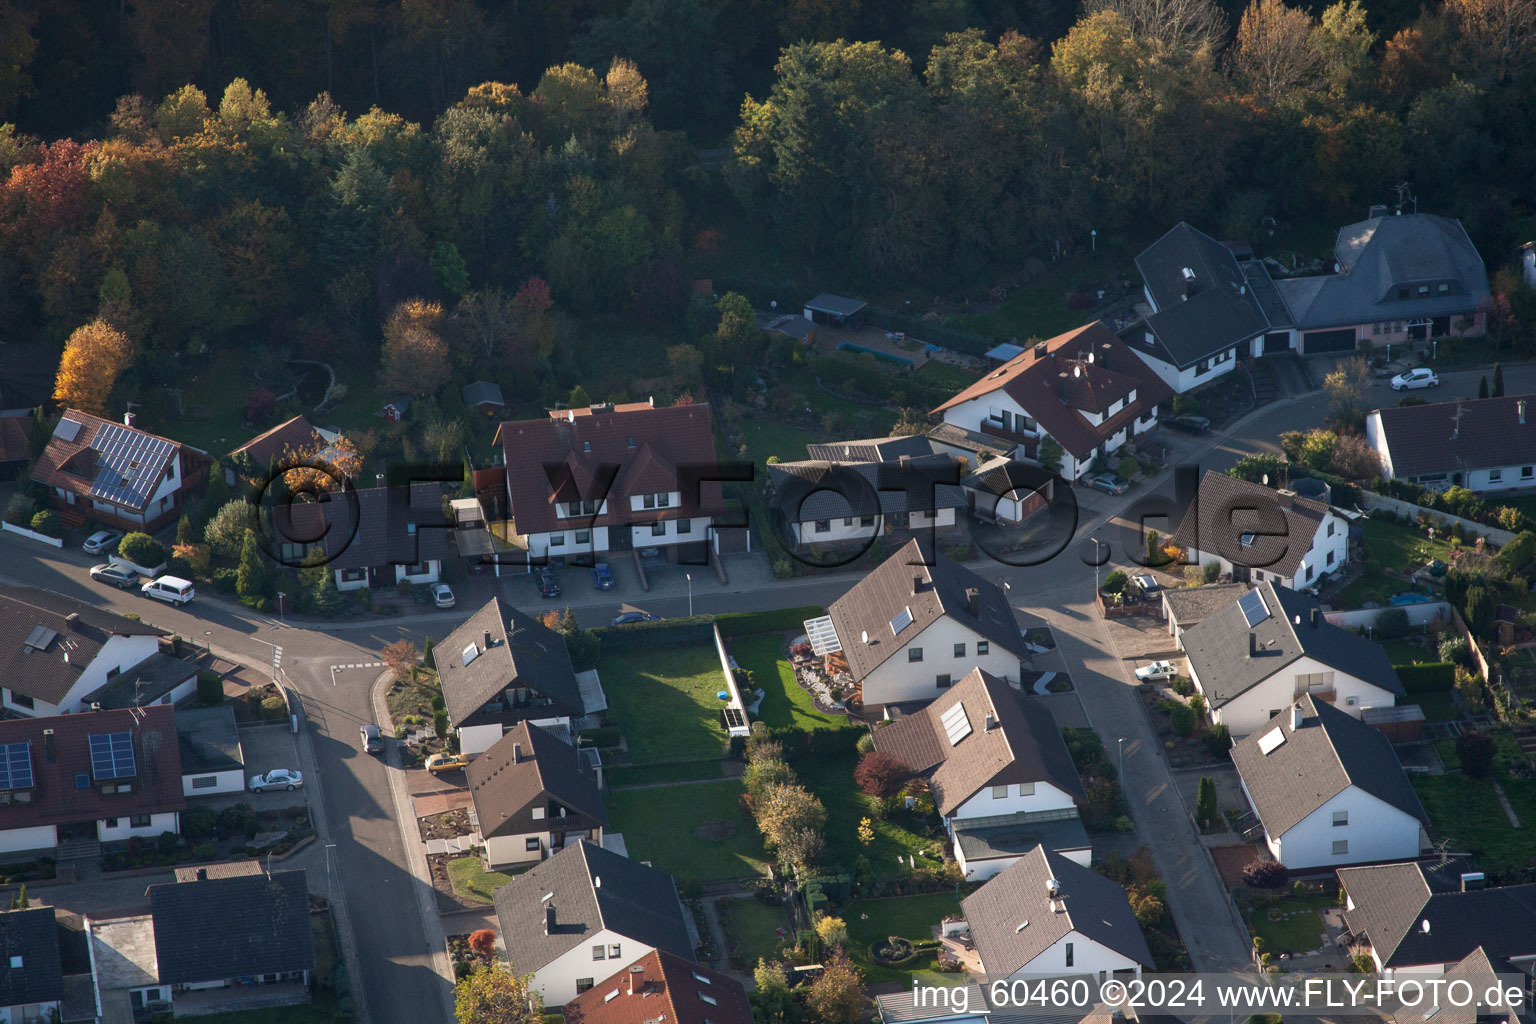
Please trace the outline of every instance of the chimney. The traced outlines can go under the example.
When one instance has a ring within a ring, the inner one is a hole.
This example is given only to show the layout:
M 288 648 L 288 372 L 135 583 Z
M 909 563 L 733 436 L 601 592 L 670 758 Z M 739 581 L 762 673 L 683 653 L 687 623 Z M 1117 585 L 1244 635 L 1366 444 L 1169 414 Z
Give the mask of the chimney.
M 1101 346 L 1097 361 L 1099 365 L 1107 369 L 1108 367 L 1108 358 L 1113 345 L 1106 343 Z
M 489 630 L 483 630 L 483 645 L 482 650 L 487 651 L 491 648 L 491 634 Z
M 984 725 L 984 731 L 990 732 L 996 728 L 998 723 L 995 714 L 989 713 L 985 716 Z
M 966 589 L 965 594 L 968 613 L 974 617 L 979 617 L 980 613 L 980 599 L 979 588 L 973 587 Z
M 521 762 L 522 756 L 522 746 L 520 742 L 514 742 L 513 747 L 513 763 L 516 764 Z
M 1517 418 L 1520 425 L 1526 424 L 1526 401 L 1524 398 L 1517 400 Z
M 208 879 L 207 869 L 203 867 L 197 868 L 196 879 L 199 881 L 204 881 Z
M 1291 719 L 1291 727 L 1293 731 L 1301 728 L 1304 715 L 1302 703 L 1298 702 L 1293 705 Z
M 1313 607 L 1310 611 L 1310 623 L 1313 629 L 1319 629 L 1323 620 L 1321 609 L 1317 607 Z
M 922 575 L 913 575 L 913 582 L 912 593 L 915 595 L 920 593 L 922 585 L 924 581 Z
M 1370 205 L 1368 213 L 1368 219 L 1373 219 L 1386 216 L 1389 208 L 1385 205 Z
M 1256 634 L 1249 632 L 1248 637 L 1248 658 L 1254 658 L 1257 654 L 1257 645 Z
M 1034 355 L 1036 359 L 1041 359 L 1045 358 L 1048 352 L 1048 345 L 1044 342 L 1039 342 L 1034 349 Z
M 545 905 L 544 922 L 544 932 L 546 936 L 551 934 L 555 931 L 557 918 L 555 905 L 552 902 Z
M 1058 374 L 1058 392 L 1060 400 L 1065 404 L 1068 403 L 1069 377 L 1065 371 Z
M 65 618 L 66 626 L 72 631 L 78 631 L 79 616 L 79 612 L 70 612 Z
M 123 418 L 123 424 L 127 427 L 132 428 L 134 427 L 136 418 L 134 413 L 130 411 L 125 411 Z
M 43 742 L 45 762 L 50 764 L 55 763 L 55 736 L 53 728 L 48 728 L 43 731 Z
M 1482 872 L 1467 872 L 1460 875 L 1461 891 L 1465 892 L 1484 888 L 1486 884 L 1485 874 Z
M 1294 491 L 1281 489 L 1277 492 L 1279 507 L 1285 509 L 1293 509 L 1296 495 Z
M 910 468 L 911 456 L 906 454 L 899 455 L 898 463 L 902 470 L 907 470 Z

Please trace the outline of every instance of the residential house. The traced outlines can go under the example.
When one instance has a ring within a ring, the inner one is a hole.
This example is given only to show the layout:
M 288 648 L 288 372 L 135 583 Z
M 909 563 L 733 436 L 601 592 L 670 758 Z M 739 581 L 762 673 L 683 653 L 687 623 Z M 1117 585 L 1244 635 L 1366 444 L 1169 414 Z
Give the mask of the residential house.
M 920 710 L 874 730 L 874 749 L 890 754 L 915 774 L 926 774 L 936 807 L 953 841 L 956 860 L 968 881 L 990 879 L 1039 845 L 1087 867 L 1091 862 L 1091 846 L 1077 808 L 1087 798 L 1065 741 L 1048 708 L 1006 682 L 975 668 L 951 689 Z
M 1087 474 L 1096 457 L 1109 455 L 1156 425 L 1157 405 L 1171 394 L 1170 387 L 1142 361 L 1104 323 L 1096 321 L 1032 346 L 933 410 L 945 423 L 1009 443 L 1013 457 L 1041 462 L 1041 447 L 1049 437 L 1061 448 L 1060 475 L 1073 482 Z
M 562 558 L 655 549 L 677 562 L 680 552 L 702 560 L 706 544 L 719 550 L 712 523 L 724 508 L 710 412 L 706 403 L 657 408 L 646 402 L 551 411 L 544 419 L 502 422 L 493 441 L 504 453 L 508 511 L 514 541 L 531 559 Z
M 1536 1024 L 1536 1013 L 1522 993 L 1530 987 L 1527 974 L 1507 959 L 1493 954 L 1481 945 L 1444 973 L 1447 986 L 1463 981 L 1469 988 L 1459 989 L 1457 997 L 1447 999 L 1430 992 L 1430 998 L 1414 1000 L 1416 1005 L 1403 1005 L 1393 1015 L 1394 1024 L 1427 1024 L 1432 1020 L 1437 1024 Z M 1491 998 L 1496 978 L 1501 992 L 1514 984 L 1522 994 L 1521 1003 L 1512 1005 L 1508 998 Z
M 1196 625 L 1209 615 L 1228 604 L 1235 602 L 1250 589 L 1249 584 L 1238 582 L 1208 584 L 1192 587 L 1165 588 L 1160 592 L 1162 613 L 1166 622 L 1169 635 L 1176 638 L 1184 631 Z
M 888 558 L 828 608 L 828 617 L 853 681 L 861 687 L 861 700 L 866 707 L 913 701 L 930 701 L 977 667 L 1005 680 L 1020 680 L 1026 654 L 1019 628 L 1003 589 L 937 551 L 930 556 L 915 538 Z
M 1288 336 L 1278 331 L 1272 345 L 1267 339 L 1273 325 L 1257 290 L 1269 283 L 1261 263 L 1247 274 L 1230 248 L 1182 221 L 1142 252 L 1136 260 L 1147 305 L 1140 320 L 1120 330 L 1119 336 L 1173 392 L 1185 393 L 1234 370 L 1239 360 L 1257 356 L 1274 347 L 1285 348 Z M 1273 312 L 1284 308 L 1278 303 L 1270 303 Z
M 607 819 L 597 779 L 584 761 L 584 752 L 543 729 L 522 720 L 468 765 L 466 776 L 480 831 L 485 840 L 485 861 L 491 870 L 537 862 L 585 838 L 601 843 Z
M 927 435 L 934 451 L 965 459 L 973 471 L 983 461 L 1007 457 L 1017 448 L 1017 442 L 947 422 L 941 422 L 929 430 Z
M 152 704 L 178 705 L 194 697 L 196 693 L 200 659 L 195 651 L 175 637 L 161 637 L 158 651 L 142 661 L 117 674 L 96 690 L 85 695 L 80 702 L 81 707 L 95 710 L 140 707 Z
M 1366 417 L 1366 437 L 1381 459 L 1383 478 L 1404 480 L 1438 491 L 1455 485 L 1483 493 L 1536 487 L 1536 394 L 1377 409 Z
M 439 482 L 324 492 L 320 500 L 279 505 L 273 512 L 277 554 L 284 565 L 299 566 L 322 551 L 327 568 L 333 572 L 338 590 L 346 591 L 403 584 L 424 585 L 440 581 L 443 559 L 450 554 L 449 537 L 454 525 L 445 518 L 442 503 L 446 490 Z
M 43 1024 L 60 1019 L 64 985 L 57 920 L 53 907 L 38 907 L 0 912 L 0 961 L 8 965 L 0 974 L 0 1024 Z
M 727 974 L 659 950 L 652 950 L 568 1002 L 563 1011 L 567 1024 L 646 1024 L 659 1020 L 672 1024 L 753 1024 L 753 1016 L 746 991 L 740 982 Z
M 1485 875 L 1454 859 L 1443 866 L 1414 862 L 1338 869 L 1337 875 L 1345 894 L 1344 922 L 1356 939 L 1365 941 L 1377 970 L 1383 974 L 1442 974 L 1481 947 L 1496 956 L 1519 963 L 1536 959 L 1536 884 L 1485 888 Z
M 1055 476 L 1039 466 L 1000 456 L 983 455 L 975 469 L 960 480 L 967 504 L 974 517 L 1002 525 L 1015 526 L 1046 510 L 1055 499 Z
M 1305 695 L 1267 727 L 1256 731 L 1235 745 L 1231 753 L 1243 791 L 1264 828 L 1267 846 L 1274 859 L 1292 870 L 1414 858 L 1428 845 L 1428 818 L 1386 735 L 1326 702 Z
M 777 505 L 782 512 L 795 546 L 871 539 L 892 530 L 946 530 L 956 526 L 956 513 L 965 503 L 955 459 L 933 452 L 925 436 L 851 443 L 842 449 L 864 448 L 861 456 L 788 462 L 768 466 Z M 809 445 L 808 449 L 836 448 L 840 446 Z M 921 453 L 909 454 L 907 450 L 921 448 Z M 887 442 L 911 442 L 899 445 Z
M 342 437 L 338 431 L 316 427 L 303 416 L 298 415 L 267 430 L 229 452 L 224 462 L 224 476 L 227 484 L 233 485 L 242 477 L 264 486 L 272 469 L 280 465 L 284 458 L 313 455 L 318 461 L 333 464 L 335 450 L 331 447 Z
M 1202 566 L 1213 561 L 1236 581 L 1272 581 L 1282 587 L 1299 590 L 1315 585 L 1323 576 L 1341 569 L 1348 560 L 1348 523 L 1327 504 L 1298 495 L 1292 490 L 1273 490 L 1262 484 L 1245 481 L 1211 469 L 1204 474 L 1196 497 L 1171 540 L 1184 550 L 1186 562 Z
M 27 588 L 0 588 L 0 708 L 17 715 L 48 716 L 84 710 L 102 689 L 158 653 L 165 631 L 46 591 Z
M 66 409 L 55 428 L 45 450 L 32 467 L 31 479 L 47 488 L 50 500 L 67 525 L 80 526 L 90 519 L 125 530 L 153 531 L 176 520 L 192 491 L 202 485 L 211 460 L 206 452 L 135 428 L 133 413 L 125 414 L 122 424 L 74 409 Z
M 961 907 L 988 980 L 1097 975 L 1102 980 L 1112 975 L 1139 976 L 1143 968 L 1152 969 L 1153 959 L 1124 889 L 1112 880 L 1039 845 L 963 900 Z
M 1340 228 L 1334 247 L 1334 266 L 1332 274 L 1281 279 L 1274 283 L 1294 319 L 1289 345 L 1304 354 L 1354 351 L 1362 340 L 1376 346 L 1484 333 L 1484 310 L 1490 294 L 1484 262 L 1458 220 L 1430 214 L 1388 214 L 1386 207 L 1371 207 L 1369 219 Z
M 20 472 L 30 457 L 30 439 L 35 420 L 35 410 L 26 408 L 0 410 L 0 479 L 8 479 Z
M 450 723 L 457 732 L 461 752 L 471 757 L 489 750 L 505 733 L 524 720 L 535 726 L 569 729 L 588 712 L 564 641 L 560 635 L 526 614 L 493 598 L 433 649 Z
M 695 961 L 695 939 L 672 876 L 584 840 L 531 867 L 495 892 L 494 903 L 509 961 L 523 974 L 532 975 L 530 987 L 540 994 L 546 1007 L 566 1004 L 623 966 L 658 950 L 687 961 Z
M 179 815 L 185 809 L 174 710 L 162 704 L 144 708 L 80 713 L 46 718 L 18 718 L 0 721 L 0 853 L 52 850 L 69 839 L 97 842 L 123 841 L 132 837 L 151 838 L 180 830 Z
M 182 787 L 185 797 L 206 796 L 245 792 L 244 758 L 233 708 L 226 705 L 206 708 L 190 708 L 179 711 L 175 717 L 181 764 Z
M 1180 634 L 1177 641 L 1187 656 L 1191 678 L 1205 700 L 1213 721 L 1226 724 L 1234 737 L 1241 737 L 1260 729 L 1306 694 L 1335 705 L 1353 718 L 1367 708 L 1393 706 L 1397 697 L 1405 692 L 1383 648 L 1360 635 L 1327 622 L 1314 598 L 1266 580 L 1232 603 L 1223 606 Z

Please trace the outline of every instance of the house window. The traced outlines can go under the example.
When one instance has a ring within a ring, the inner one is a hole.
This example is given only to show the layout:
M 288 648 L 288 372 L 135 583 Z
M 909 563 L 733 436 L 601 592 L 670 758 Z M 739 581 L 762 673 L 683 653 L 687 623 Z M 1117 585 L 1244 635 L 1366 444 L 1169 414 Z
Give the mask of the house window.
M 1410 296 L 1410 288 L 1407 286 L 1398 286 L 1396 289 L 1396 296 L 1398 300 L 1407 300 Z
M 422 562 L 417 564 L 406 567 L 404 574 L 408 576 L 417 576 L 427 574 L 428 570 L 426 562 Z
M 1266 578 L 1262 570 L 1253 570 L 1253 581 L 1256 583 L 1261 582 Z
M 1019 784 L 1019 795 L 1022 797 L 1031 797 L 1035 795 L 1035 783 L 1029 782 Z
M 1520 475 L 1521 479 L 1531 479 L 1533 476 L 1533 471 L 1536 467 L 1535 467 L 1529 465 L 1521 467 Z
M 1335 523 L 1331 521 L 1327 524 L 1326 532 L 1326 536 L 1332 537 L 1335 532 Z
M 609 959 L 619 959 L 621 956 L 621 944 L 610 944 L 609 949 Z
M 1308 565 L 1305 577 L 1306 581 L 1310 582 L 1312 580 L 1315 573 L 1315 567 Z
M 217 784 L 217 776 L 199 776 L 193 779 L 191 784 L 193 789 L 201 789 L 216 788 Z
M 1005 799 L 1008 795 L 1008 785 L 996 785 L 991 787 L 991 794 L 993 799 Z
M 576 980 L 576 992 L 580 994 L 594 987 L 594 978 L 582 978 Z
M 16 706 L 29 709 L 35 709 L 35 700 L 30 696 L 18 693 L 12 689 L 11 694 L 11 702 Z
M 936 677 L 936 688 L 941 689 L 948 689 L 952 684 L 952 676 L 949 674 L 938 674 Z
M 606 946 L 602 944 L 597 944 L 592 947 L 592 959 L 595 961 L 601 961 L 605 959 L 606 953 Z
M 715 996 L 702 992 L 698 993 L 700 1000 L 710 1005 L 717 1005 L 718 1003 L 717 999 Z
M 1241 546 L 1245 548 L 1250 547 L 1254 544 L 1255 536 L 1254 532 L 1245 532 L 1240 535 L 1239 541 Z
M 852 517 L 844 517 L 842 521 L 842 525 L 846 528 L 851 528 L 853 524 L 853 520 Z
M 860 517 L 860 526 L 863 528 L 872 528 L 875 524 L 874 516 L 870 516 L 864 516 Z M 1530 467 L 1527 467 L 1527 471 L 1526 475 L 1529 475 L 1529 471 Z
M 407 534 L 413 536 L 417 534 L 417 523 L 406 523 Z
M 1065 943 L 1065 966 L 1070 967 L 1074 966 L 1074 951 L 1072 941 Z
M 1372 331 L 1373 335 L 1379 335 L 1381 332 L 1381 323 L 1373 323 L 1372 327 Z
M 1428 284 L 1418 285 L 1416 291 L 1418 298 L 1427 298 L 1430 293 L 1430 288 Z
M 913 647 L 908 649 L 908 655 L 909 663 L 916 663 L 923 661 L 923 649 L 920 647 Z
M 626 440 L 627 447 L 632 448 L 636 447 L 635 440 L 633 436 L 629 436 Z
M 534 836 L 525 838 L 525 851 L 532 852 L 541 850 L 541 842 L 538 837 Z
M 692 533 L 692 523 L 691 519 L 682 519 L 675 521 L 675 532 L 680 535 Z
M 575 536 L 575 543 L 580 544 L 590 543 L 591 538 L 591 532 L 587 530 L 577 530 Z
M 358 582 L 366 579 L 366 569 L 345 569 L 341 571 L 341 578 L 343 582 Z
M 666 536 L 666 521 L 659 521 L 651 525 L 651 536 Z
M 583 453 L 591 453 L 591 441 L 583 441 Z
M 105 819 L 104 825 L 108 829 L 114 829 L 118 827 L 118 819 L 114 817 Z
M 825 533 L 830 531 L 830 521 L 826 519 L 815 520 L 814 529 L 816 533 Z
M 1337 810 L 1332 813 L 1332 823 L 1334 827 L 1347 826 L 1349 823 L 1349 816 L 1347 810 Z
M 954 644 L 954 657 L 959 658 L 965 657 L 966 651 L 966 644 L 962 642 Z
M 1334 680 L 1334 673 L 1330 671 L 1312 673 L 1302 673 L 1296 675 L 1296 691 L 1298 695 L 1309 692 L 1314 693 L 1326 691 L 1332 689 Z
M 551 534 L 549 542 L 549 547 L 555 547 L 564 546 L 565 542 L 565 536 L 562 532 L 561 534 Z
M 1330 550 L 1326 556 L 1326 565 L 1332 566 L 1335 559 L 1335 552 Z
M 1449 294 L 1450 287 L 1448 282 L 1441 282 L 1436 285 L 1437 294 L 1443 296 Z
M 1346 855 L 1348 852 L 1348 840 L 1337 840 L 1332 842 L 1332 851 L 1333 855 Z
M 90 788 L 90 775 L 87 773 L 80 773 L 75 776 L 75 788 L 78 790 L 84 790 Z
M 976 645 L 976 654 L 978 657 L 987 656 L 989 653 L 989 642 L 985 641 L 978 641 Z
M 1493 469 L 1489 471 L 1489 482 L 1500 482 L 1502 479 L 1502 469 Z
M 670 501 L 670 496 L 666 491 L 653 494 L 648 494 L 643 496 L 643 507 L 647 509 L 660 508 L 665 508 L 669 507 Z
M 545 808 L 537 806 L 532 808 L 532 818 L 536 820 L 543 819 L 545 816 Z

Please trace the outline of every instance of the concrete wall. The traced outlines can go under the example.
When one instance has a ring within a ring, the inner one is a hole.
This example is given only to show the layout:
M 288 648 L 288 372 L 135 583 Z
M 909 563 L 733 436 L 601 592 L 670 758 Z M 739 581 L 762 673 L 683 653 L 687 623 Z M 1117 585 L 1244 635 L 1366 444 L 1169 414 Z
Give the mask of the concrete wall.
M 499 722 L 458 728 L 460 751 L 467 757 L 472 757 L 485 751 L 504 735 L 502 726 Z
M 625 937 L 610 930 L 604 930 L 588 937 L 576 946 L 534 972 L 531 987 L 542 995 L 545 1006 L 562 1006 L 577 995 L 577 980 L 590 978 L 594 983 L 603 981 L 616 971 L 648 954 L 654 947 Z M 604 946 L 604 960 L 594 960 L 591 949 L 599 945 Z M 608 957 L 611 945 L 620 945 L 619 956 Z
M 1389 611 L 1399 610 L 1406 613 L 1411 626 L 1421 626 L 1441 618 L 1450 619 L 1450 606 L 1447 602 L 1439 601 L 1386 608 L 1325 612 L 1325 617 L 1330 623 L 1344 628 L 1357 629 L 1375 625 L 1380 616 Z
M 51 825 L 7 829 L 0 832 L 0 853 L 11 853 L 53 849 L 58 845 L 56 827 Z
M 486 851 L 485 858 L 492 871 L 506 866 L 527 865 L 541 861 L 551 841 L 547 833 L 531 833 L 511 836 L 497 836 L 486 839 Z M 539 845 L 531 851 L 526 848 L 528 839 L 535 839 Z
M 1439 528 L 1449 529 L 1452 524 L 1459 522 L 1469 535 L 1486 537 L 1489 543 L 1499 546 L 1509 543 L 1516 536 L 1512 532 L 1488 526 L 1411 503 L 1372 492 L 1361 491 L 1361 502 L 1366 509 L 1388 512 L 1400 518 L 1406 517 L 1410 521 L 1415 520 L 1420 513 L 1424 514 Z
M 245 788 L 243 769 L 238 768 L 220 772 L 186 774 L 182 775 L 183 792 L 187 797 L 206 796 L 243 792 Z M 212 780 L 212 785 L 208 785 L 208 780 Z M 203 787 L 197 786 L 201 782 Z
M 989 655 L 977 657 L 975 644 L 986 639 L 953 618 L 944 616 L 917 634 L 911 627 L 899 637 L 881 637 L 882 644 L 905 640 L 897 650 L 862 681 L 862 698 L 865 705 L 937 698 L 946 692 L 935 685 L 938 674 L 949 674 L 952 686 L 977 666 L 999 677 L 1015 681 L 1019 679 L 1019 657 L 994 642 L 989 643 Z M 909 650 L 914 647 L 923 649 L 923 661 L 909 662 Z M 962 657 L 954 657 L 953 645 L 964 642 L 966 654 Z M 879 628 L 888 631 L 888 627 L 882 624 Z
M 62 539 L 50 537 L 27 528 L 14 525 L 8 522 L 0 523 L 0 531 L 12 533 L 61 549 L 63 545 Z
M 179 833 L 179 813 L 173 812 L 152 814 L 148 825 L 135 827 L 130 824 L 132 817 L 132 807 L 124 806 L 122 815 L 113 819 L 103 819 L 97 822 L 98 840 L 102 842 L 119 841 L 136 836 L 147 838 L 158 838 L 162 833 L 169 832 Z M 108 825 L 115 820 L 116 825 Z
M 58 999 L 40 1003 L 20 1004 L 12 1006 L 0 1007 L 0 1024 L 24 1024 L 29 1021 L 39 1020 L 43 1021 L 56 1020 L 60 1005 Z

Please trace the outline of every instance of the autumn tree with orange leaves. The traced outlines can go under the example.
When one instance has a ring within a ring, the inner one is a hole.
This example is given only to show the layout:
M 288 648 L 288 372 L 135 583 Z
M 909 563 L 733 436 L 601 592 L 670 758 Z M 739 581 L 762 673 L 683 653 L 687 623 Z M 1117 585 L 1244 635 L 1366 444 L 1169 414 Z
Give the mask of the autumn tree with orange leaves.
M 133 345 L 121 331 L 102 320 L 95 320 L 76 329 L 67 341 L 58 372 L 53 397 L 60 405 L 103 416 L 107 415 L 109 399 L 120 374 L 132 364 Z

